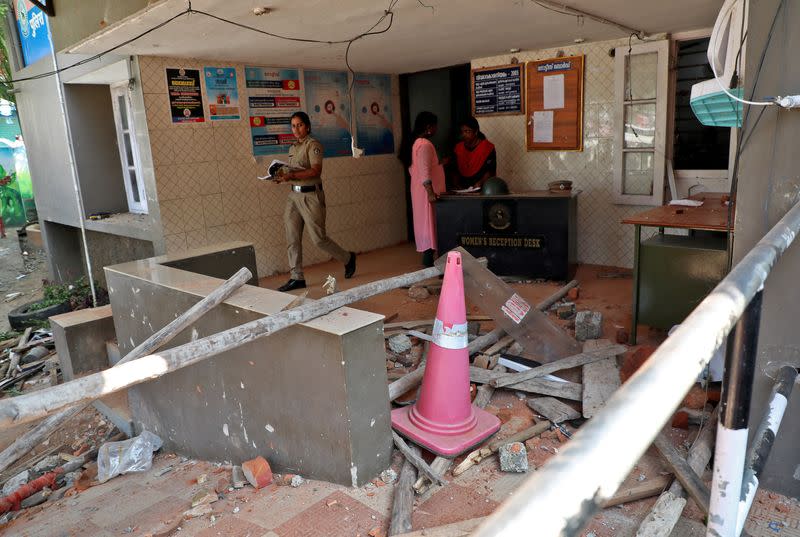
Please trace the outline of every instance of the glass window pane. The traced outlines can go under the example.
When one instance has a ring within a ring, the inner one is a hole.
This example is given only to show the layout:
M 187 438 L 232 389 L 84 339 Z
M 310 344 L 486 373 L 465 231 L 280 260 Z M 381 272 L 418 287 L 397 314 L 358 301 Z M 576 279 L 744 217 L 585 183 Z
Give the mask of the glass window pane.
M 632 100 L 655 99 L 657 96 L 657 71 L 658 53 L 649 53 L 626 56 L 625 91 L 625 100 Z
M 637 104 L 635 105 L 625 105 L 624 144 L 624 148 L 645 148 L 654 147 L 656 124 L 656 104 Z
M 131 191 L 134 201 L 138 203 L 141 201 L 139 191 L 138 182 L 135 169 L 129 169 L 129 179 L 130 183 Z
M 129 166 L 134 166 L 135 164 L 133 158 L 131 140 L 129 133 L 123 133 L 123 137 L 125 148 L 127 162 L 125 163 Z
M 128 130 L 128 123 L 126 102 L 124 96 L 118 94 L 117 99 L 120 116 L 122 130 Z
M 654 175 L 653 167 L 654 161 L 652 152 L 629 152 L 624 154 L 623 189 L 623 194 L 630 195 L 652 195 Z

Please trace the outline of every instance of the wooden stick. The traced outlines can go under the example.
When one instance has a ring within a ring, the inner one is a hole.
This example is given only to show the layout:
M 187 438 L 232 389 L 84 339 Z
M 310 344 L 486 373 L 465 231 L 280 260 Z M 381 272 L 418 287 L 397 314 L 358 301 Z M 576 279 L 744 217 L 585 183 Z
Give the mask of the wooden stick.
M 393 536 L 402 533 L 411 531 L 412 527 L 412 517 L 414 498 L 413 484 L 416 478 L 416 468 L 410 460 L 406 459 L 403 465 L 394 490 L 394 496 L 391 515 L 391 519 L 388 536 Z M 409 446 L 415 455 L 419 456 L 419 449 L 415 446 Z
M 446 485 L 447 481 L 433 471 L 430 467 L 420 456 L 415 454 L 404 440 L 393 430 L 392 433 L 393 439 L 396 446 L 406 458 L 406 460 L 410 462 L 423 474 L 433 482 Z
M 470 468 L 478 464 L 488 457 L 499 451 L 500 447 L 509 443 L 518 442 L 522 442 L 539 435 L 548 430 L 552 425 L 551 421 L 545 420 L 529 428 L 502 439 L 495 440 L 486 446 L 473 451 L 452 471 L 453 475 L 457 476 L 463 473 Z
M 616 494 L 601 506 L 607 508 L 626 503 L 652 497 L 665 489 L 671 481 L 671 476 L 659 476 L 653 479 L 635 485 Z M 400 535 L 395 537 L 468 537 L 488 517 L 479 517 L 436 527 L 423 529 Z
M 289 327 L 324 315 L 341 307 L 410 283 L 440 274 L 437 268 L 429 268 L 359 286 L 320 299 L 292 309 L 254 320 L 207 337 L 148 356 L 50 388 L 0 401 L 0 427 L 21 423 L 29 422 L 55 412 L 66 406 L 96 399 L 164 375 L 227 351 L 235 349 Z
M 603 348 L 584 352 L 533 368 L 525 371 L 507 374 L 492 381 L 492 384 L 496 387 L 504 387 L 535 378 L 547 375 L 560 370 L 576 367 L 611 357 L 626 352 L 627 348 L 622 345 L 613 345 Z
M 649 513 L 641 523 L 636 533 L 637 537 L 669 537 L 678 521 L 687 502 L 686 493 L 680 482 L 676 480 L 667 491 L 663 492 Z M 715 441 L 718 406 L 712 413 L 690 449 L 686 460 L 693 471 L 699 475 L 704 470 L 711 458 Z
M 252 277 L 252 273 L 246 268 L 242 268 L 230 278 L 190 308 L 136 347 L 113 367 L 116 367 L 151 353 L 170 341 L 183 330 L 229 297 Z M 0 453 L 0 470 L 1 472 L 52 434 L 76 415 L 87 407 L 89 403 L 72 406 L 49 416 L 17 439 L 13 443 Z
M 678 452 L 671 442 L 662 431 L 655 439 L 654 444 L 657 448 L 668 465 L 673 471 L 677 479 L 683 487 L 695 501 L 704 514 L 708 515 L 710 500 L 710 492 L 697 474 L 683 457 Z

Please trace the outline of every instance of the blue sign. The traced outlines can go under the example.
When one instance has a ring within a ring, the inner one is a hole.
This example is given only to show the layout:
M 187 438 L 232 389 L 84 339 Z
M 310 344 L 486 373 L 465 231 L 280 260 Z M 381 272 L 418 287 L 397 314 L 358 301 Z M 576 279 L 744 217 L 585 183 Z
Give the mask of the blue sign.
M 14 8 L 21 46 L 24 64 L 31 65 L 50 53 L 51 49 L 51 41 L 45 13 L 40 9 L 27 0 L 17 0 Z

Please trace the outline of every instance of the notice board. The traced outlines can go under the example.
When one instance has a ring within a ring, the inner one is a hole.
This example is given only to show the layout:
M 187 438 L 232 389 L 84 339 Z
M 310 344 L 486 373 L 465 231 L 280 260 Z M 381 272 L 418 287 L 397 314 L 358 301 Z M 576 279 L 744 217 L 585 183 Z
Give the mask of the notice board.
M 583 74 L 584 55 L 526 62 L 526 142 L 528 150 L 565 150 L 582 151 Z
M 524 107 L 523 97 L 524 93 L 524 66 L 520 64 L 507 65 L 471 70 L 471 83 L 472 111 L 474 116 L 509 115 L 523 113 Z

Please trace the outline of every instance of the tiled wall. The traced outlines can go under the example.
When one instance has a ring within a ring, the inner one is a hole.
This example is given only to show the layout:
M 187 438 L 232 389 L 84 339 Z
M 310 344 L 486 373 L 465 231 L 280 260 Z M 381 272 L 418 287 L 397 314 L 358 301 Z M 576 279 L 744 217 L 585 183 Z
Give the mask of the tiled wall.
M 574 188 L 582 191 L 578 199 L 578 260 L 582 263 L 627 267 L 633 266 L 633 226 L 620 224 L 623 218 L 649 208 L 637 206 L 614 204 L 612 198 L 613 179 L 612 158 L 615 149 L 613 123 L 614 81 L 614 59 L 607 54 L 611 48 L 627 44 L 627 39 L 543 50 L 525 51 L 514 55 L 522 62 L 555 57 L 560 49 L 568 56 L 585 54 L 584 117 L 584 148 L 582 152 L 542 151 L 527 152 L 525 141 L 526 122 L 523 115 L 479 118 L 481 129 L 496 146 L 498 157 L 498 175 L 507 180 L 512 191 L 545 189 L 548 182 L 556 180 L 572 180 Z M 472 60 L 472 68 L 509 64 L 511 55 Z
M 252 157 L 243 64 L 230 63 L 222 65 L 236 67 L 242 119 L 237 121 L 219 121 L 189 124 L 171 124 L 164 68 L 179 67 L 201 69 L 205 66 L 220 66 L 220 62 L 152 57 L 139 57 L 143 92 L 167 253 L 233 240 L 251 241 L 255 245 L 259 277 L 288 270 L 285 236 L 282 215 L 289 187 L 261 182 L 255 177 L 265 174 L 265 164 L 275 158 L 287 158 L 279 155 L 256 159 Z M 365 251 L 402 242 L 406 237 L 404 178 L 401 165 L 394 154 L 359 158 L 327 158 L 324 162 L 323 177 L 327 206 L 327 229 L 330 236 L 348 250 Z M 328 258 L 305 237 L 303 243 L 305 265 L 323 261 Z M 396 77 L 393 84 L 394 110 L 400 112 Z M 400 139 L 399 112 L 394 117 L 396 146 Z

